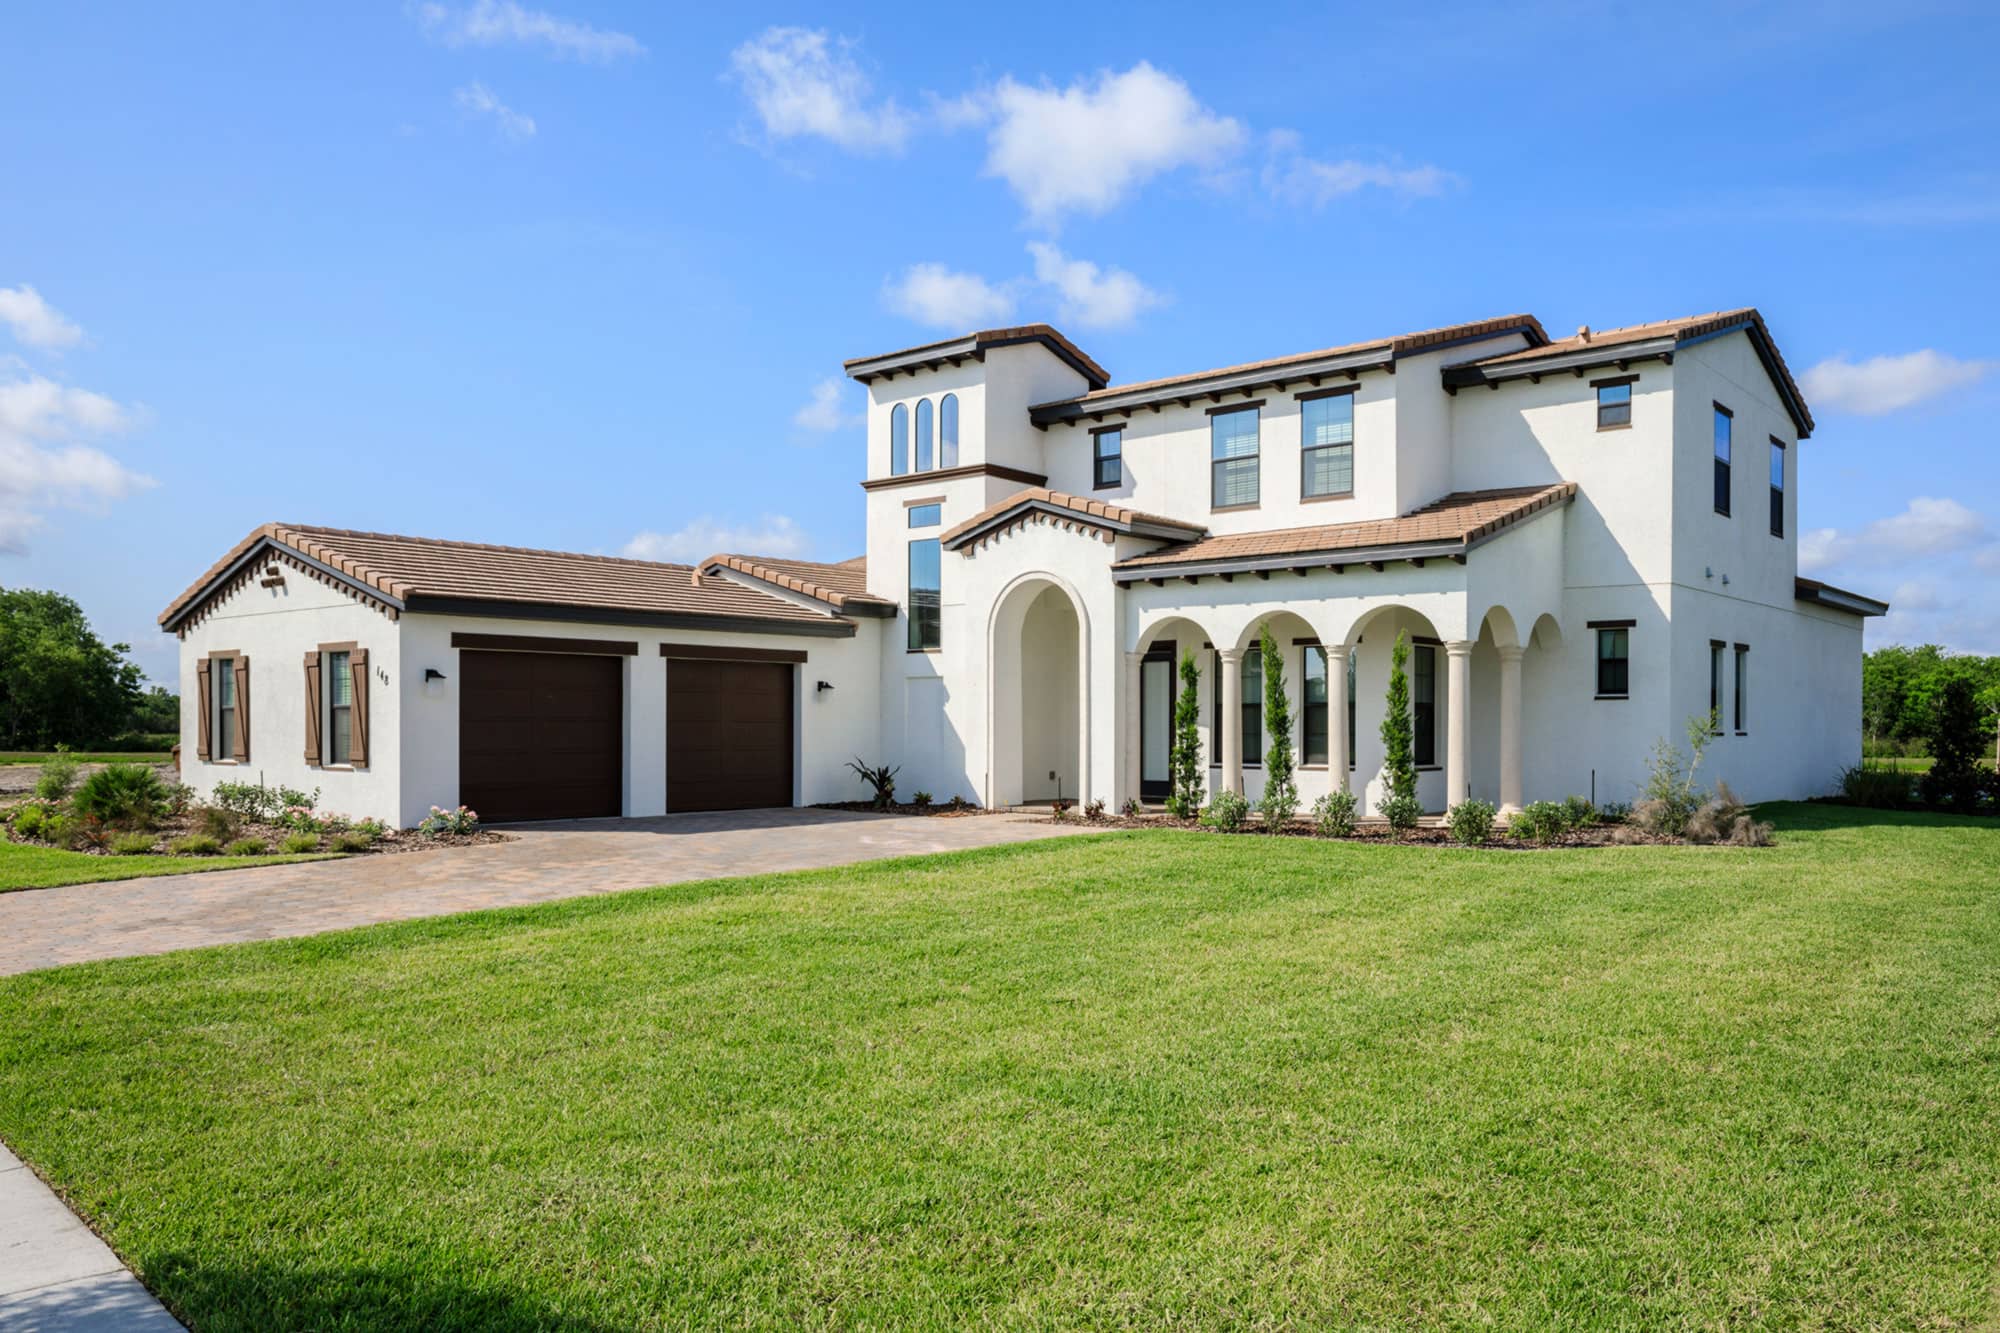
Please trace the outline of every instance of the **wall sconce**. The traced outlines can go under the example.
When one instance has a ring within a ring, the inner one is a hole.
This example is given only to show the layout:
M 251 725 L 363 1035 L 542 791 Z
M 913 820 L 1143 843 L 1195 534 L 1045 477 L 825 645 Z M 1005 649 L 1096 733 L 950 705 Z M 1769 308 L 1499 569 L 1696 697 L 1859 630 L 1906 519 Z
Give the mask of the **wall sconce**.
M 815 688 L 816 694 L 833 691 L 835 688 L 833 684 L 825 680 L 818 680 Z
M 445 675 L 439 670 L 435 668 L 426 668 L 423 677 L 423 682 L 428 683 L 434 680 L 441 681 L 446 679 Z

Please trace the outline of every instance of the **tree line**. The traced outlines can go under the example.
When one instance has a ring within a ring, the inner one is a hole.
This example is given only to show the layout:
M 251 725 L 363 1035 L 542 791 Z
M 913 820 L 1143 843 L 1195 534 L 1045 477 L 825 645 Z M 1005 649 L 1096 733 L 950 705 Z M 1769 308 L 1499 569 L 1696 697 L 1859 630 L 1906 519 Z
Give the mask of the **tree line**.
M 49 750 L 60 744 L 75 748 L 152 749 L 179 730 L 179 695 L 159 686 L 145 687 L 144 671 L 129 659 L 130 645 L 105 642 L 93 631 L 75 600 L 51 591 L 0 588 L 0 750 Z
M 2000 657 L 1953 653 L 1935 644 L 1916 646 L 1890 645 L 1865 654 L 1863 661 L 1862 713 L 1864 734 L 1870 752 L 1911 751 L 1928 746 L 1944 709 L 1962 713 L 1964 703 L 1950 696 L 1969 695 L 1975 717 L 1961 720 L 1958 726 L 1976 726 L 1976 738 L 1991 753 L 1995 735 L 1996 710 L 2000 710 Z

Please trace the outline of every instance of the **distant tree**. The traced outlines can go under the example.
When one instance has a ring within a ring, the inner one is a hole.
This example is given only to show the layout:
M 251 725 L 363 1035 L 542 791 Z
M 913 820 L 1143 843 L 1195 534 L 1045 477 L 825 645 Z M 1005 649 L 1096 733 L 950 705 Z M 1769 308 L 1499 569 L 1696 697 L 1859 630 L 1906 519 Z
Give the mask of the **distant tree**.
M 1981 734 L 1991 740 L 1994 730 L 1994 711 L 2000 707 L 2000 658 L 1953 653 L 1933 643 L 1919 646 L 1891 645 L 1872 651 L 1863 657 L 1863 731 L 1872 743 L 1916 744 L 1930 736 L 1947 681 L 1959 676 L 1969 677 L 1982 715 Z
M 1409 652 L 1406 634 L 1399 631 L 1392 648 L 1385 716 L 1379 729 L 1385 752 L 1384 768 L 1389 798 L 1404 797 L 1414 801 L 1417 796 L 1417 779 L 1413 756 L 1414 728 L 1412 716 L 1410 687 L 1406 668 Z
M 1170 754 L 1168 809 L 1176 818 L 1192 818 L 1203 805 L 1204 785 L 1199 730 L 1200 673 L 1191 650 L 1183 654 L 1179 668 L 1181 689 L 1175 705 L 1173 741 Z
M 80 747 L 112 737 L 127 726 L 139 701 L 143 671 L 126 657 L 128 644 L 105 644 L 91 629 L 76 601 L 51 591 L 0 589 L 0 749 L 48 749 L 61 742 Z
M 1927 742 L 1934 764 L 1921 778 L 1919 791 L 1926 804 L 1936 808 L 1971 813 L 1977 804 L 1981 780 L 1977 764 L 1984 751 L 1983 716 L 1978 702 L 1976 682 L 1968 672 L 1947 677 L 1937 695 Z
M 161 685 L 153 685 L 138 697 L 128 724 L 128 730 L 143 733 L 177 733 L 180 725 L 180 697 Z
M 1260 652 L 1264 692 L 1264 724 L 1265 744 L 1263 762 L 1265 780 L 1260 808 L 1267 826 L 1280 827 L 1288 824 L 1298 805 L 1291 717 L 1285 679 L 1283 655 L 1267 622 L 1261 627 Z

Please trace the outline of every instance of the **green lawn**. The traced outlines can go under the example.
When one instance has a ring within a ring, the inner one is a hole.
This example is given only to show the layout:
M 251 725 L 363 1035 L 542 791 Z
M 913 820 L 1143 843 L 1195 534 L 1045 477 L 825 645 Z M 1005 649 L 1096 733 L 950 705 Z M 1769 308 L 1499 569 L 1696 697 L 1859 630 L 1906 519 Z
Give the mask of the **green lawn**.
M 171 751 L 139 751 L 135 752 L 75 752 L 70 756 L 81 763 L 132 762 L 150 764 L 167 764 L 172 762 Z M 39 765 L 55 757 L 55 752 L 39 751 L 0 751 L 0 766 Z
M 16 890 L 255 866 L 326 858 L 328 854 L 251 856 L 247 857 L 214 856 L 204 857 L 163 855 L 111 856 L 80 853 L 11 842 L 0 836 L 0 893 Z
M 1145 832 L 659 890 L 32 974 L 0 982 L 0 1136 L 52 1180 L 195 1330 L 923 1326 L 1967 1328 L 1992 1316 L 2000 1248 L 2000 822 L 1796 806 L 1775 808 L 1776 850 L 1641 848 L 1513 854 Z

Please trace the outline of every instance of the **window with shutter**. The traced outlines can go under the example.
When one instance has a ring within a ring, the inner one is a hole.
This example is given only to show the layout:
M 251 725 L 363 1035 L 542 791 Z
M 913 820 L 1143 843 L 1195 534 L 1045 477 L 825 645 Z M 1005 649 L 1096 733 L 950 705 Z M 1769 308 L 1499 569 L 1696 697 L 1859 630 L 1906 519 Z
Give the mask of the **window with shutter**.
M 321 683 L 321 654 L 317 650 L 304 653 L 304 707 L 305 729 L 304 760 L 307 764 L 316 766 L 321 763 L 322 746 Z
M 197 681 L 196 689 L 197 713 L 197 756 L 200 761 L 211 761 L 213 732 L 211 659 L 205 657 L 198 660 L 196 669 Z
M 234 742 L 231 752 L 233 758 L 240 762 L 247 762 L 250 754 L 251 708 L 250 685 L 250 659 L 246 656 L 239 656 L 234 659 L 235 704 L 236 710 Z
M 356 648 L 350 656 L 351 687 L 350 692 L 350 763 L 358 768 L 368 764 L 369 682 L 368 656 L 366 650 Z

